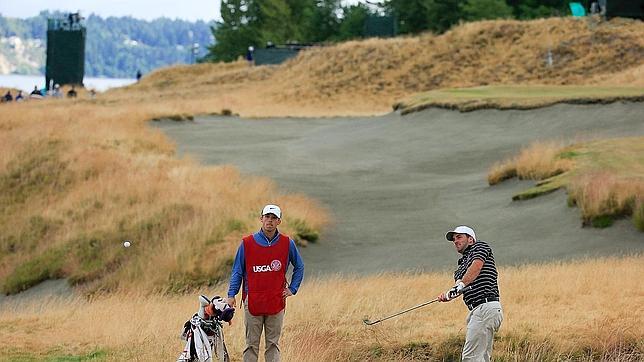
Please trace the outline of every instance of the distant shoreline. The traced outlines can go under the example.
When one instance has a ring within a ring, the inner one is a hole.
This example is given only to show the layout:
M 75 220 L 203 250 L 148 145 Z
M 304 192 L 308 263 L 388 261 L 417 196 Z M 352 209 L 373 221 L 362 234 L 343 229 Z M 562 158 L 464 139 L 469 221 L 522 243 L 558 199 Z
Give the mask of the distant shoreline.
M 30 93 L 35 85 L 41 88 L 45 88 L 45 75 L 30 75 L 8 74 L 0 74 L 0 87 L 19 89 Z M 119 78 L 108 78 L 84 77 L 84 84 L 86 89 L 93 89 L 97 91 L 102 92 L 112 88 L 124 86 L 135 83 L 137 79 Z

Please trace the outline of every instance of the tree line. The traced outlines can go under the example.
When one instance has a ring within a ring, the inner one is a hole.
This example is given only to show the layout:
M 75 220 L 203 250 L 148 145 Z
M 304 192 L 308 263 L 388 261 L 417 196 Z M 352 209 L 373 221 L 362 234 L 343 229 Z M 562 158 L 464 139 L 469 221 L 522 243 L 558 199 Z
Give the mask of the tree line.
M 86 26 L 85 63 L 85 76 L 98 77 L 134 78 L 138 70 L 146 73 L 158 67 L 195 61 L 207 53 L 207 47 L 212 45 L 211 25 L 201 21 L 193 22 L 163 18 L 148 21 L 126 17 L 110 17 L 104 18 L 91 14 L 84 21 Z M 39 39 L 46 45 L 47 19 L 65 17 L 63 13 L 42 12 L 37 16 L 24 19 L 10 18 L 0 16 L 0 37 L 16 36 L 22 39 Z M 200 44 L 196 52 L 192 51 L 194 43 Z M 40 70 L 44 74 L 44 47 L 43 50 L 43 63 Z
M 427 31 L 442 33 L 459 22 L 501 18 L 530 19 L 568 14 L 568 1 L 558 0 L 388 0 L 378 3 L 363 2 L 345 6 L 341 0 L 221 0 L 221 20 L 212 30 L 216 43 L 210 47 L 207 55 L 203 60 L 216 61 L 231 61 L 246 53 L 248 46 L 261 47 L 270 42 L 274 44 L 301 43 L 327 43 L 361 38 L 365 36 L 365 21 L 369 16 L 391 16 L 396 26 L 398 34 L 415 34 Z M 580 1 L 586 6 L 588 1 Z

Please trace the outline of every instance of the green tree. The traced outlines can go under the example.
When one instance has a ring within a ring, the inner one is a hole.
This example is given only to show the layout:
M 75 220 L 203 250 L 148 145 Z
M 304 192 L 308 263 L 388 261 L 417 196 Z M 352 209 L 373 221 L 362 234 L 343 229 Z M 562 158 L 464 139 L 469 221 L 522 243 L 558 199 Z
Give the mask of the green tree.
M 257 15 L 259 11 L 257 4 L 252 0 L 222 0 L 221 7 L 221 13 L 222 21 L 215 26 L 210 28 L 215 39 L 215 44 L 209 48 L 208 59 L 216 61 L 231 61 L 244 54 L 250 45 L 256 45 L 259 39 L 259 33 L 256 26 L 257 22 Z
M 341 40 L 345 40 L 359 38 L 363 36 L 365 22 L 371 11 L 363 4 L 358 4 L 342 8 L 343 17 L 340 24 L 338 34 L 336 35 L 336 39 Z
M 567 13 L 569 0 L 507 0 L 507 4 L 512 7 L 515 17 L 521 19 L 530 19 L 556 16 L 560 16 Z
M 441 33 L 446 31 L 463 19 L 463 15 L 461 10 L 461 6 L 464 2 L 464 0 L 432 0 L 427 3 L 429 19 L 429 30 L 437 33 Z
M 210 52 L 208 59 L 230 61 L 246 53 L 247 46 L 262 46 L 269 41 L 276 44 L 283 44 L 289 42 L 322 42 L 334 37 L 338 32 L 340 22 L 337 13 L 340 0 L 223 0 L 221 10 L 222 22 L 212 29 L 216 44 L 209 48 Z
M 428 4 L 433 0 L 389 0 L 384 3 L 385 9 L 396 17 L 398 24 L 399 32 L 403 34 L 416 33 L 429 29 Z
M 322 42 L 337 36 L 340 26 L 340 20 L 338 16 L 338 11 L 340 8 L 340 0 L 319 0 L 314 3 L 312 15 L 308 24 L 309 28 L 307 32 L 309 34 L 306 39 L 307 42 Z
M 429 30 L 440 33 L 445 31 L 462 19 L 461 5 L 465 0 L 389 0 L 384 3 L 385 10 L 397 17 L 399 33 L 411 33 L 413 34 Z
M 506 4 L 505 0 L 467 0 L 462 6 L 463 15 L 465 20 L 472 21 L 494 19 L 511 18 L 513 14 L 511 7 Z
M 256 25 L 259 31 L 260 39 L 257 39 L 262 43 L 269 41 L 276 43 L 283 43 L 289 41 L 293 41 L 301 39 L 302 35 L 301 29 L 295 24 L 293 20 L 291 8 L 286 0 L 262 0 L 257 2 L 259 6 L 258 20 Z

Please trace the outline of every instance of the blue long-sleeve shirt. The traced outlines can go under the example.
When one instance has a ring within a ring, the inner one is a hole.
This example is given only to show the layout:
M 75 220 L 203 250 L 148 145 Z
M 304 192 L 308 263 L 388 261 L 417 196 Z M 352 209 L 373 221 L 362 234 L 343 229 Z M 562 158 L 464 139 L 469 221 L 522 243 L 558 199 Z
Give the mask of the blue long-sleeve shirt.
M 229 284 L 228 297 L 232 298 L 237 295 L 243 282 L 244 289 L 247 293 L 248 286 L 245 266 L 244 242 L 242 241 L 239 247 L 234 261 Z M 304 263 L 293 240 L 290 239 L 288 263 L 293 265 L 293 271 L 289 288 L 292 294 L 296 295 L 304 276 Z M 280 235 L 278 230 L 273 238 L 270 241 L 261 229 L 253 235 L 256 242 L 261 246 L 268 247 L 277 241 Z

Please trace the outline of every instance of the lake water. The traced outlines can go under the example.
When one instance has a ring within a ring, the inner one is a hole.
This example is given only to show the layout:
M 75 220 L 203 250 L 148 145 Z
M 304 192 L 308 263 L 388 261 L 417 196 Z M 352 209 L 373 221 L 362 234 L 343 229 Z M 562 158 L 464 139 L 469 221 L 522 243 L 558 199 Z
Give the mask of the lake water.
M 0 87 L 8 87 L 20 89 L 27 92 L 31 92 L 36 85 L 40 89 L 45 87 L 45 75 L 12 75 L 0 75 Z M 94 89 L 99 92 L 104 91 L 110 88 L 125 86 L 136 82 L 136 79 L 106 78 L 98 78 L 84 77 L 84 84 L 86 89 Z

